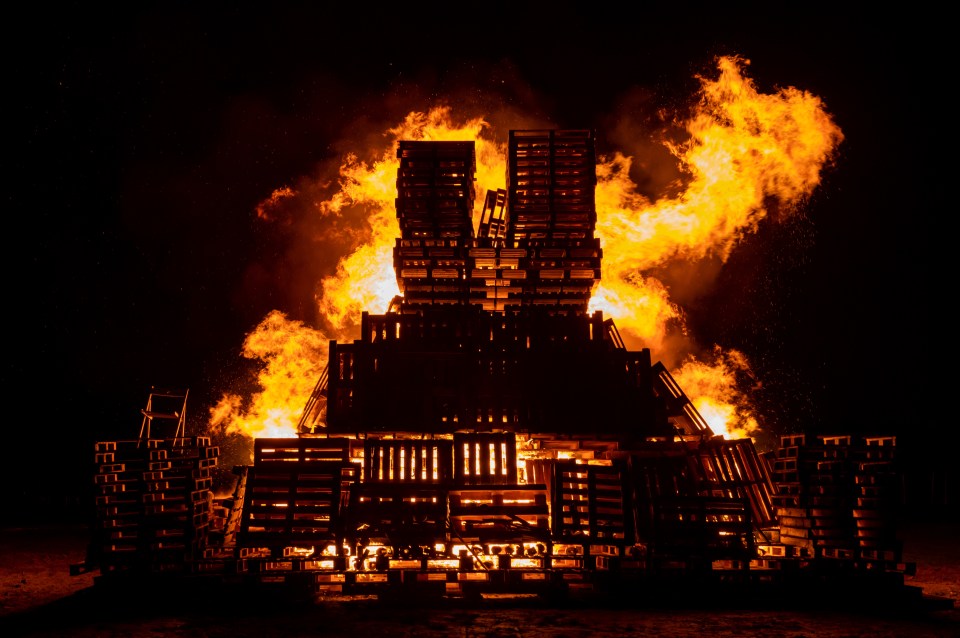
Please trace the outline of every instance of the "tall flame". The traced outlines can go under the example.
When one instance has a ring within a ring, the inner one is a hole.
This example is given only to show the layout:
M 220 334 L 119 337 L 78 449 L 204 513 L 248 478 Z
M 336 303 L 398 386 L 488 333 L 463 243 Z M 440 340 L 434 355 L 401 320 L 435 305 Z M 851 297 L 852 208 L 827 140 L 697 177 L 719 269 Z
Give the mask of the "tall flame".
M 328 341 L 321 333 L 298 322 L 289 320 L 282 312 L 273 310 L 244 341 L 243 356 L 265 362 L 258 374 L 258 383 L 261 388 L 245 406 L 242 396 L 232 393 L 225 394 L 211 411 L 210 425 L 223 430 L 228 434 L 244 434 L 254 438 L 284 437 L 293 436 L 306 400 L 326 365 Z
M 775 95 L 762 95 L 742 72 L 748 61 L 733 56 L 719 59 L 720 76 L 715 80 L 701 79 L 701 98 L 697 112 L 685 125 L 690 138 L 683 144 L 669 146 L 689 177 L 681 195 L 652 202 L 639 194 L 628 176 L 632 161 L 618 153 L 598 166 L 597 206 L 598 216 L 596 232 L 604 249 L 603 278 L 590 306 L 616 317 L 619 328 L 655 350 L 661 345 L 670 321 L 679 318 L 679 309 L 670 302 L 661 283 L 643 273 L 674 260 L 696 260 L 713 255 L 725 261 L 737 243 L 766 217 L 771 197 L 787 212 L 811 193 L 820 182 L 820 172 L 843 137 L 817 97 L 793 88 L 782 89 Z
M 480 193 L 502 186 L 507 167 L 503 147 L 481 136 L 490 126 L 480 117 L 461 123 L 454 123 L 451 107 L 437 107 L 426 113 L 411 112 L 400 125 L 388 130 L 389 147 L 370 165 L 349 154 L 340 170 L 340 191 L 330 200 L 320 204 L 321 213 L 338 213 L 346 206 L 368 207 L 371 232 L 369 241 L 341 261 L 335 274 L 321 281 L 321 294 L 318 300 L 320 312 L 338 332 L 345 331 L 362 311 L 373 309 L 386 310 L 390 301 L 399 293 L 393 269 L 393 245 L 400 232 L 394 206 L 396 197 L 396 179 L 399 163 L 397 152 L 400 140 L 447 141 L 474 140 L 477 157 L 476 187 Z
M 590 307 L 616 319 L 625 341 L 663 353 L 672 326 L 684 331 L 682 309 L 670 299 L 668 287 L 650 272 L 667 264 L 713 258 L 725 261 L 735 246 L 759 227 L 772 201 L 788 213 L 813 191 L 843 136 L 817 97 L 790 87 L 762 95 L 743 71 L 750 61 L 733 56 L 718 59 L 719 76 L 714 81 L 703 77 L 697 107 L 684 127 L 689 137 L 684 143 L 667 145 L 685 173 L 685 184 L 679 195 L 652 201 L 640 194 L 630 178 L 631 158 L 618 152 L 598 160 L 596 198 L 598 217 L 596 232 L 603 248 L 603 278 Z M 450 107 L 446 106 L 411 113 L 383 135 L 381 148 L 368 151 L 370 160 L 348 152 L 335 177 L 337 190 L 310 208 L 315 215 L 339 217 L 358 215 L 367 223 L 358 240 L 346 251 L 326 239 L 320 250 L 342 250 L 335 272 L 322 278 L 316 300 L 320 317 L 336 340 L 350 339 L 362 310 L 384 311 L 398 293 L 391 252 L 400 231 L 394 207 L 398 161 L 396 151 L 400 140 L 474 140 L 477 154 L 477 193 L 503 187 L 506 173 L 505 147 L 482 116 L 457 120 Z M 320 333 L 273 311 L 247 339 L 243 354 L 266 362 L 257 380 L 262 389 L 246 406 L 237 396 L 227 395 L 212 412 L 212 424 L 253 436 L 295 436 L 298 419 L 326 362 L 325 342 Z M 690 352 L 665 352 L 683 363 L 674 375 L 715 432 L 742 437 L 758 427 L 745 396 L 736 390 L 736 374 L 750 371 L 744 354 L 714 347 L 711 364 L 700 361 Z M 315 189 L 283 187 L 258 206 L 258 217 L 269 221 L 275 209 L 299 197 L 311 198 Z

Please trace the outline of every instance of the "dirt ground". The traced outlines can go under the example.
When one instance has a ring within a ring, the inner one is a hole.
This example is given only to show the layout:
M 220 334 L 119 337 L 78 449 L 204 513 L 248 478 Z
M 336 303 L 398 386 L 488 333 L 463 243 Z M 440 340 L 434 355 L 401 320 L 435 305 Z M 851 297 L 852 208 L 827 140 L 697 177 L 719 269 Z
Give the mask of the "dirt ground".
M 224 599 L 200 592 L 185 594 L 177 604 L 155 599 L 150 592 L 129 591 L 121 599 L 94 585 L 95 571 L 71 576 L 69 566 L 83 561 L 90 533 L 84 526 L 0 527 L 0 636 L 152 637 L 343 636 L 430 636 L 562 638 L 640 636 L 716 637 L 752 636 L 876 638 L 911 637 L 959 638 L 960 626 L 960 523 L 926 523 L 901 526 L 904 561 L 916 564 L 916 575 L 905 578 L 909 589 L 918 594 L 909 605 L 891 605 L 883 601 L 847 609 L 843 604 L 826 606 L 713 604 L 695 599 L 681 605 L 609 604 L 571 599 L 562 604 L 535 599 L 489 599 L 478 602 L 441 601 L 428 604 L 386 602 L 373 599 L 327 599 L 295 604 L 273 599 Z

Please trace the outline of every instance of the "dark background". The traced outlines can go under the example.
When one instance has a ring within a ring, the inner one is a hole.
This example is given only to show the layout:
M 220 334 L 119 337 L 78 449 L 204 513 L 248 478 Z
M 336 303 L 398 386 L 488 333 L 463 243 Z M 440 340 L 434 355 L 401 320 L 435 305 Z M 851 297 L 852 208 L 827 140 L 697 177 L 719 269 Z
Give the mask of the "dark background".
M 248 367 L 239 354 L 244 337 L 273 308 L 311 322 L 311 290 L 288 282 L 303 279 L 288 230 L 257 221 L 255 207 L 276 188 L 294 183 L 323 162 L 337 161 L 359 130 L 382 131 L 412 109 L 424 110 L 446 97 L 515 109 L 556 128 L 595 128 L 600 153 L 623 149 L 621 111 L 657 127 L 660 110 L 682 114 L 698 87 L 697 73 L 713 77 L 717 55 L 736 54 L 752 61 L 746 72 L 765 94 L 790 85 L 820 97 L 846 137 L 802 213 L 781 224 L 772 219 L 735 251 L 713 288 L 686 306 L 691 330 L 702 343 L 741 349 L 751 358 L 758 381 L 755 402 L 766 433 L 895 434 L 906 465 L 908 502 L 923 512 L 956 510 L 955 425 L 942 415 L 933 357 L 944 341 L 931 324 L 929 248 L 933 215 L 928 95 L 913 16 L 847 16 L 800 7 L 791 12 L 705 10 L 665 3 L 625 10 L 596 3 L 482 4 L 452 12 L 451 4 L 325 7 L 318 3 L 275 3 L 241 11 L 226 4 L 148 3 L 115 11 L 69 3 L 29 9 L 10 25 L 6 48 L 6 335 L 11 348 L 3 367 L 6 431 L 0 493 L 7 504 L 1 516 L 73 513 L 84 508 L 95 440 L 135 437 L 151 386 L 190 388 L 190 428 L 203 428 L 207 408 L 225 391 L 241 384 Z M 639 183 L 656 196 L 659 175 L 639 176 Z

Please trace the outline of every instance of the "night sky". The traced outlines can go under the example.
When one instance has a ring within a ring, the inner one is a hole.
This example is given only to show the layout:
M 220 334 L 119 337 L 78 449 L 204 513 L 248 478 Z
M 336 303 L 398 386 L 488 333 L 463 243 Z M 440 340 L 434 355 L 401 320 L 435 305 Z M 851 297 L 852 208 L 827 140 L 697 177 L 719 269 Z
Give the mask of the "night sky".
M 446 100 L 513 109 L 554 128 L 596 129 L 599 153 L 624 149 L 622 112 L 653 126 L 662 112 L 684 112 L 698 87 L 696 74 L 712 75 L 717 55 L 737 54 L 752 61 L 746 72 L 764 93 L 791 85 L 820 97 L 845 137 L 821 184 L 799 213 L 781 224 L 772 220 L 739 246 L 719 274 L 716 286 L 687 305 L 689 325 L 700 341 L 742 349 L 751 359 L 759 382 L 755 405 L 770 432 L 897 434 L 914 459 L 946 464 L 955 434 L 930 400 L 932 329 L 928 289 L 931 200 L 924 80 L 917 70 L 918 53 L 903 45 L 914 27 L 910 16 L 851 17 L 816 11 L 781 14 L 679 11 L 670 4 L 634 15 L 597 3 L 529 3 L 520 11 L 503 2 L 472 5 L 468 19 L 442 5 L 396 3 L 388 14 L 370 5 L 328 10 L 319 3 L 274 3 L 246 12 L 220 3 L 204 5 L 144 2 L 118 12 L 76 4 L 27 10 L 5 43 L 7 68 L 6 331 L 13 350 L 2 369 L 7 398 L 4 481 L 0 487 L 27 503 L 66 503 L 88 479 L 94 440 L 137 437 L 141 410 L 152 386 L 190 388 L 190 423 L 202 427 L 208 406 L 247 374 L 240 352 L 244 337 L 272 309 L 309 323 L 314 317 L 310 278 L 289 227 L 258 221 L 255 207 L 275 189 L 296 182 L 406 115 Z M 654 195 L 666 177 L 652 173 L 642 185 Z

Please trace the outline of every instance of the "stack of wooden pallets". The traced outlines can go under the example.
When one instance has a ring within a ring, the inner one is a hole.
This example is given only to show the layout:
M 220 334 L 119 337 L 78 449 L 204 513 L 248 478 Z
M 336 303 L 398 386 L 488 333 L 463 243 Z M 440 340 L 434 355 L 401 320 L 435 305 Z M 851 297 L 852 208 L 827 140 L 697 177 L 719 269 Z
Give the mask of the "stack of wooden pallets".
M 398 284 L 408 305 L 452 304 L 466 304 L 468 290 L 465 277 L 469 247 L 474 236 L 473 223 L 475 151 L 473 142 L 437 142 L 401 141 L 397 152 L 400 163 L 397 179 L 396 210 L 401 232 L 394 251 L 394 261 Z
M 650 442 L 622 452 L 629 461 L 638 542 L 643 551 L 626 563 L 638 569 L 648 569 L 658 574 L 709 572 L 715 570 L 747 570 L 755 556 L 755 538 L 764 525 L 771 525 L 770 481 L 750 440 L 729 441 L 716 437 L 702 440 Z
M 856 537 L 856 557 L 860 568 L 913 573 L 915 565 L 902 562 L 902 543 L 897 534 L 898 507 L 902 500 L 901 475 L 896 458 L 896 437 L 890 436 L 864 437 L 863 443 L 851 451 L 853 486 L 853 515 Z
M 629 483 L 627 464 L 619 459 L 603 464 L 585 464 L 570 460 L 554 462 L 554 478 L 552 484 L 552 530 L 554 541 L 552 564 L 555 568 L 567 567 L 582 570 L 607 569 L 618 566 L 625 549 L 635 544 L 634 520 L 632 514 L 632 495 Z
M 454 435 L 454 482 L 449 494 L 450 505 L 449 509 L 451 541 L 464 544 L 499 545 L 505 548 L 499 560 L 510 561 L 512 556 L 523 557 L 523 543 L 541 543 L 541 557 L 547 553 L 550 546 L 550 510 L 547 486 L 541 483 L 518 483 L 516 436 L 512 433 L 475 432 L 471 433 L 460 432 Z
M 767 465 L 758 454 L 750 439 L 727 440 L 720 436 L 700 442 L 690 450 L 690 459 L 695 465 L 695 474 L 698 478 L 700 495 L 716 498 L 728 498 L 747 503 L 753 525 L 760 529 L 772 527 L 776 524 L 776 512 L 771 500 L 776 489 Z
M 511 429 L 523 424 L 529 431 L 577 433 L 591 420 L 602 421 L 609 434 L 634 432 L 638 425 L 666 436 L 674 430 L 656 422 L 656 398 L 648 391 L 653 379 L 648 350 L 634 352 L 610 347 L 602 314 L 553 314 L 545 308 L 528 308 L 523 312 L 488 313 L 474 306 L 420 308 L 382 315 L 362 314 L 360 338 L 350 343 L 331 343 L 325 427 L 332 434 L 391 432 L 446 433 L 461 429 Z
M 507 190 L 508 198 L 508 240 L 573 239 L 591 238 L 596 221 L 595 197 L 596 175 L 596 162 L 593 133 L 585 130 L 515 130 L 510 132 Z
M 794 562 L 812 570 L 828 568 L 860 572 L 881 573 L 902 581 L 902 576 L 914 572 L 915 565 L 903 562 L 897 526 L 897 510 L 901 497 L 900 474 L 895 462 L 895 438 L 883 436 L 856 437 L 851 435 L 817 436 L 814 443 L 808 443 L 808 436 L 799 434 L 781 436 L 781 445 L 772 461 L 772 475 L 778 493 L 773 497 L 779 525 L 779 542 L 759 545 L 760 554 Z
M 805 550 L 811 555 L 834 555 L 852 558 L 855 544 L 850 485 L 852 481 L 849 462 L 850 437 L 820 437 L 819 444 L 807 445 L 804 435 L 784 436 L 773 466 L 773 474 L 778 490 L 775 500 L 780 528 L 780 543 Z
M 103 441 L 95 444 L 96 521 L 90 552 L 104 574 L 119 572 L 157 572 L 186 570 L 193 559 L 201 556 L 206 545 L 213 499 L 211 470 L 218 464 L 219 448 L 211 445 L 208 436 L 170 439 L 146 439 L 131 441 Z
M 577 312 L 587 308 L 591 294 L 599 281 L 602 251 L 594 233 L 596 222 L 595 194 L 596 180 L 595 140 L 591 130 L 515 130 L 510 132 L 507 201 L 506 246 L 527 250 L 520 267 L 525 274 L 519 286 L 511 281 L 504 296 L 504 306 L 529 305 L 552 307 L 558 311 Z
M 347 525 L 348 542 L 352 545 L 380 544 L 408 550 L 420 546 L 432 547 L 437 540 L 445 536 L 448 512 L 447 497 L 452 478 L 452 442 L 448 440 L 407 440 L 369 438 L 363 442 L 364 467 L 361 480 L 351 487 Z

